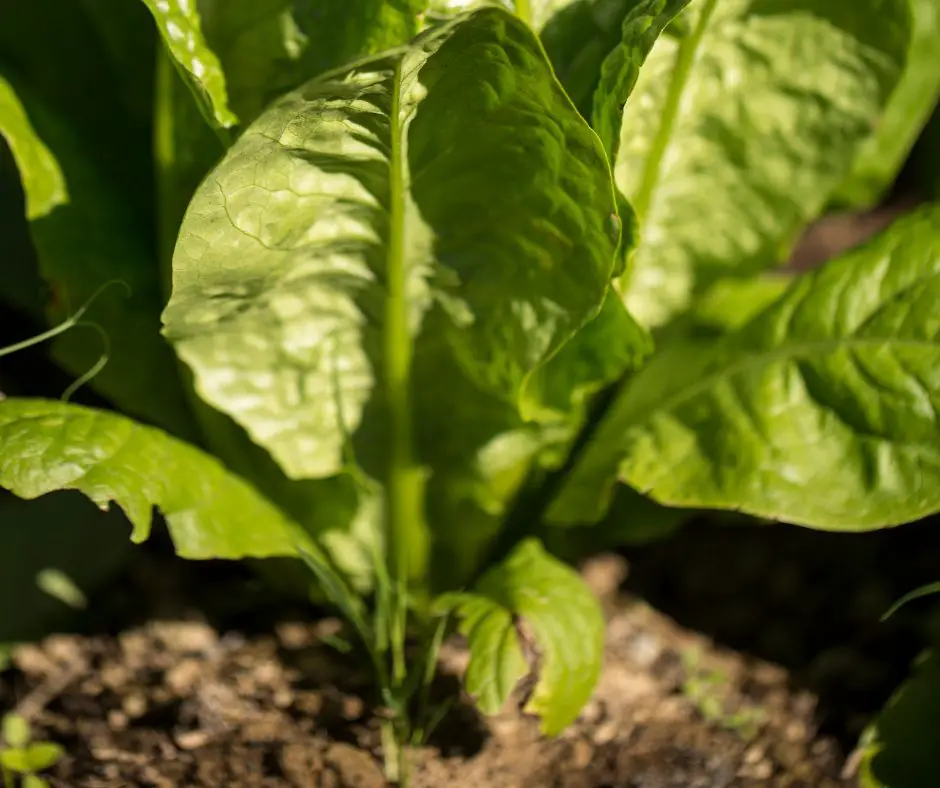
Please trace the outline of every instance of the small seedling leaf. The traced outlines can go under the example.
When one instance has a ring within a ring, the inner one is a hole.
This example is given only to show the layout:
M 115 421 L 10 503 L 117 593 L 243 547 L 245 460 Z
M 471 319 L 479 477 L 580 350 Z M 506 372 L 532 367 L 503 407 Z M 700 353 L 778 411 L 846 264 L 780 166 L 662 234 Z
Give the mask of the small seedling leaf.
M 31 738 L 31 733 L 29 724 L 25 718 L 16 713 L 8 713 L 3 717 L 2 724 L 2 738 L 5 745 L 10 748 L 17 749 L 25 747 L 29 742 Z
M 519 545 L 508 558 L 488 571 L 471 592 L 443 597 L 438 606 L 453 609 L 462 620 L 461 630 L 468 636 L 471 656 L 465 679 L 466 690 L 479 699 L 484 712 L 493 713 L 503 705 L 513 686 L 528 670 L 522 647 L 518 640 L 516 619 L 521 618 L 532 633 L 540 656 L 535 690 L 526 707 L 527 711 L 541 716 L 543 733 L 554 736 L 575 720 L 592 693 L 601 671 L 604 639 L 604 619 L 597 601 L 576 572 L 548 554 L 537 540 L 529 539 Z
M 30 745 L 25 751 L 26 759 L 29 765 L 27 770 L 34 772 L 42 771 L 49 768 L 55 764 L 65 753 L 64 748 L 57 744 L 46 742 Z

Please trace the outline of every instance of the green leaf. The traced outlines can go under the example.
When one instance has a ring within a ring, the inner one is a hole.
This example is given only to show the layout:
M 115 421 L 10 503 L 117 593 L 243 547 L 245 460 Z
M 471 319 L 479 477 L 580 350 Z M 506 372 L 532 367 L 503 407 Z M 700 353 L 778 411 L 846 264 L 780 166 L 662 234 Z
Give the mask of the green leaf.
M 24 747 L 29 744 L 31 737 L 31 732 L 29 724 L 21 715 L 12 712 L 5 715 L 2 720 L 2 739 L 6 747 L 19 749 Z
M 36 133 L 11 84 L 0 76 L 0 132 L 7 140 L 20 173 L 26 198 L 27 218 L 34 219 L 45 215 L 68 201 L 67 187 L 63 175 L 56 159 Z
M 224 69 L 231 105 L 243 124 L 251 123 L 270 102 L 314 76 L 362 57 L 404 44 L 418 33 L 421 13 L 426 9 L 428 0 L 232 0 L 200 3 L 203 30 L 211 48 L 218 56 Z
M 472 592 L 444 596 L 438 603 L 438 610 L 454 608 L 462 620 L 461 631 L 469 638 L 470 660 L 465 678 L 466 691 L 475 697 L 484 713 L 493 714 L 502 707 L 516 682 L 528 671 L 516 627 L 516 619 L 520 618 L 531 631 L 541 657 L 538 680 L 525 711 L 542 716 L 542 733 L 554 736 L 574 721 L 592 694 L 602 667 L 604 639 L 604 619 L 597 601 L 575 572 L 549 555 L 537 540 L 531 539 L 520 544 L 510 556 L 483 576 Z
M 906 67 L 874 134 L 861 146 L 856 155 L 853 170 L 832 198 L 834 203 L 855 207 L 869 207 L 876 204 L 897 175 L 940 97 L 940 68 L 937 64 L 937 42 L 940 38 L 940 0 L 912 0 L 914 26 L 910 50 Z
M 540 37 L 557 75 L 570 97 L 585 117 L 590 117 L 593 104 L 593 97 L 600 81 L 602 64 L 609 54 L 622 40 L 622 25 L 627 14 L 643 0 L 576 0 L 565 4 L 548 19 L 540 31 Z
M 209 100 L 215 122 L 222 128 L 229 128 L 238 122 L 238 118 L 229 108 L 226 86 L 226 77 L 218 58 L 209 46 L 204 37 L 199 11 L 194 0 L 143 0 L 153 17 L 169 51 Z
M 662 354 L 619 396 L 568 481 L 551 514 L 560 522 L 599 518 L 609 497 L 616 466 L 621 479 L 664 505 L 698 508 L 728 508 L 763 517 L 832 530 L 861 530 L 910 522 L 940 509 L 940 436 L 935 415 L 940 404 L 940 328 L 935 307 L 940 294 L 940 206 L 931 206 L 899 221 L 869 244 L 811 274 L 798 278 L 781 298 L 745 326 L 704 350 Z
M 29 223 L 41 273 L 52 293 L 46 317 L 55 326 L 88 301 L 107 282 L 123 281 L 131 295 L 118 286 L 107 290 L 88 313 L 88 321 L 99 326 L 108 337 L 108 344 L 86 329 L 63 335 L 53 346 L 54 359 L 75 376 L 85 375 L 107 351 L 108 363 L 92 384 L 124 410 L 186 436 L 193 430 L 171 350 L 158 334 L 162 298 L 156 262 L 152 250 L 152 197 L 150 135 L 147 125 L 124 104 L 124 83 L 117 77 L 105 43 L 80 3 L 39 0 L 24 6 L 0 3 L 0 74 L 14 87 L 36 133 L 58 162 L 65 181 L 69 201 Z
M 48 782 L 42 778 L 36 775 L 29 774 L 24 776 L 22 782 L 22 788 L 49 788 Z
M 628 371 L 638 368 L 652 352 L 652 343 L 648 335 L 633 319 L 613 291 L 609 291 L 601 310 L 597 317 L 580 330 L 549 362 L 537 371 L 530 388 L 538 392 L 537 399 L 556 413 L 565 414 L 582 408 L 587 398 L 620 379 Z
M 197 389 L 206 401 L 234 418 L 294 478 L 332 476 L 347 467 L 350 442 L 397 451 L 407 419 L 400 398 L 413 384 L 410 375 L 430 358 L 451 358 L 475 388 L 521 409 L 530 376 L 601 308 L 619 235 L 610 221 L 616 203 L 600 144 L 561 90 L 532 32 L 508 12 L 486 8 L 427 33 L 414 44 L 313 81 L 277 102 L 242 136 L 197 193 L 185 218 L 175 256 L 173 296 L 165 313 L 165 332 L 194 373 Z M 438 375 L 439 415 L 448 411 L 448 383 Z M 360 430 L 392 430 L 389 440 L 357 440 Z
M 745 276 L 781 261 L 807 222 L 819 214 L 850 169 L 861 144 L 870 136 L 900 78 L 909 47 L 911 23 L 908 0 L 701 0 L 691 5 L 652 47 L 621 118 L 618 112 L 625 99 L 604 84 L 622 73 L 628 83 L 636 74 L 635 60 L 648 46 L 649 28 L 631 37 L 631 20 L 641 21 L 639 6 L 624 22 L 625 42 L 604 65 L 605 76 L 596 96 L 595 126 L 610 151 L 612 136 L 619 141 L 614 160 L 615 181 L 639 216 L 642 240 L 626 276 L 617 282 L 629 309 L 646 327 L 660 326 L 688 307 L 693 296 L 724 275 Z M 664 8 L 663 0 L 643 5 Z
M 940 657 L 934 652 L 929 652 L 921 657 L 912 677 L 902 685 L 879 715 L 863 739 L 862 746 L 864 756 L 859 780 L 862 788 L 932 788 L 940 771 L 940 753 L 937 748 L 937 732 L 940 728 Z
M 718 281 L 695 302 L 692 312 L 692 316 L 696 324 L 723 333 L 738 329 L 780 297 L 791 283 L 792 277 L 776 272 L 775 273 L 748 279 L 727 279 Z
M 283 556 L 295 555 L 299 530 L 249 485 L 225 469 L 217 460 L 155 428 L 145 427 L 116 414 L 51 401 L 12 398 L 0 401 L 0 485 L 22 498 L 33 499 L 56 490 L 77 489 L 104 510 L 114 500 L 133 524 L 132 542 L 141 543 L 149 537 L 154 505 L 164 514 L 179 556 L 196 559 Z
M 28 771 L 33 772 L 37 772 L 45 770 L 56 764 L 65 754 L 64 748 L 57 744 L 46 742 L 41 742 L 29 746 L 24 752 L 28 765 Z

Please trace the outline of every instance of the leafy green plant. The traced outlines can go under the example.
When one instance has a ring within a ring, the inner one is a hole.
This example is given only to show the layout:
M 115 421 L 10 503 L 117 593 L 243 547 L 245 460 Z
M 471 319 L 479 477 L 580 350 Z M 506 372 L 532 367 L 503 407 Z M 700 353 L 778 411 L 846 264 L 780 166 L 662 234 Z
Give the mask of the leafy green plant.
M 34 742 L 28 721 L 16 713 L 7 713 L 0 722 L 2 733 L 2 742 L 0 742 L 0 764 L 4 788 L 15 788 L 17 777 L 20 788 L 48 788 L 48 783 L 37 773 L 47 770 L 58 762 L 64 753 L 62 747 L 50 742 Z
M 661 0 L 477 3 L 366 0 L 142 4 L 119 19 L 129 38 L 160 30 L 155 63 L 139 64 L 108 16 L 75 0 L 44 37 L 96 41 L 75 77 L 110 86 L 90 107 L 76 106 L 68 70 L 53 79 L 46 57 L 28 45 L 33 17 L 0 11 L 1 128 L 20 170 L 39 270 L 53 288 L 52 321 L 114 278 L 129 285 L 130 299 L 96 299 L 87 315 L 110 339 L 109 362 L 90 384 L 127 414 L 45 400 L 10 398 L 0 402 L 0 485 L 29 500 L 65 488 L 125 511 L 137 542 L 149 537 L 153 506 L 162 512 L 179 555 L 191 558 L 301 558 L 359 636 L 388 713 L 384 739 L 389 776 L 406 782 L 405 744 L 421 739 L 437 716 L 424 702 L 441 638 L 456 625 L 470 643 L 465 687 L 485 713 L 504 706 L 522 675 L 538 675 L 526 706 L 552 735 L 576 719 L 602 666 L 603 619 L 596 600 L 550 546 L 628 538 L 612 517 L 644 518 L 643 534 L 667 530 L 696 508 L 729 509 L 818 528 L 856 530 L 896 525 L 940 509 L 939 328 L 932 305 L 940 294 L 940 206 L 923 207 L 865 246 L 804 277 L 765 275 L 862 166 L 878 159 L 879 180 L 897 171 L 904 151 L 872 141 L 874 119 L 889 118 L 915 63 L 912 7 L 906 0 Z M 101 350 L 76 332 L 56 336 L 52 356 L 78 375 Z M 153 190 L 146 197 L 125 185 L 128 166 Z M 113 138 L 120 139 L 124 168 L 114 168 Z

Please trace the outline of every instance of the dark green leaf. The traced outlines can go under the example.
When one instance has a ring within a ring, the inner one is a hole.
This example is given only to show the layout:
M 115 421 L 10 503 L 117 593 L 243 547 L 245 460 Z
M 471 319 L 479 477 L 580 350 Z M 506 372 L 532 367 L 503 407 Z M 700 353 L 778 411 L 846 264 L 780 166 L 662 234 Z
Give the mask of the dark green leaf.
M 869 207 L 875 205 L 895 178 L 940 97 L 940 68 L 937 64 L 940 35 L 940 0 L 912 0 L 914 25 L 911 47 L 903 74 L 873 135 L 861 146 L 856 155 L 852 172 L 833 197 L 833 202 L 856 207 Z
M 940 770 L 940 751 L 937 747 L 937 732 L 940 728 L 940 659 L 935 652 L 930 652 L 920 659 L 912 677 L 904 683 L 878 717 L 863 741 L 864 758 L 861 769 L 860 784 L 863 788 L 933 788 Z
M 618 238 L 610 222 L 615 200 L 600 145 L 562 91 L 531 32 L 509 13 L 489 8 L 458 19 L 405 48 L 314 81 L 277 102 L 244 134 L 196 195 L 183 226 L 174 261 L 174 293 L 165 315 L 166 332 L 194 373 L 200 395 L 235 419 L 294 477 L 326 477 L 347 468 L 349 440 L 374 410 L 376 427 L 397 420 L 380 418 L 386 407 L 377 383 L 409 386 L 410 361 L 448 353 L 472 385 L 514 407 L 538 408 L 523 396 L 531 374 L 598 311 L 604 296 Z M 438 412 L 448 408 L 446 382 Z
M 541 656 L 537 685 L 525 711 L 542 716 L 542 733 L 554 736 L 574 721 L 593 692 L 602 666 L 604 639 L 604 619 L 597 601 L 575 572 L 549 555 L 537 540 L 527 540 L 519 545 L 507 559 L 487 572 L 471 593 L 446 595 L 438 603 L 438 609 L 454 608 L 462 620 L 461 630 L 469 638 L 470 660 L 465 678 L 466 690 L 476 698 L 485 714 L 495 713 L 503 706 L 515 683 L 528 671 L 515 621 L 518 617 L 531 632 Z
M 566 4 L 548 19 L 540 32 L 540 36 L 559 79 L 578 108 L 585 117 L 590 117 L 593 106 L 593 98 L 600 80 L 602 64 L 609 54 L 621 41 L 622 24 L 627 14 L 643 0 L 576 0 Z
M 620 120 L 623 93 L 599 86 L 594 121 L 605 144 L 615 150 L 615 181 L 639 216 L 642 240 L 626 276 L 617 283 L 630 310 L 645 326 L 659 326 L 687 308 L 695 294 L 725 275 L 744 276 L 779 262 L 808 221 L 818 215 L 849 171 L 860 144 L 869 137 L 900 78 L 909 47 L 911 22 L 908 0 L 701 0 L 690 5 L 652 48 Z M 637 74 L 634 58 L 648 46 L 649 30 L 641 26 L 645 38 L 629 37 L 604 65 L 606 80 L 623 73 L 629 82 Z M 629 34 L 631 19 L 640 19 L 638 9 L 626 19 L 624 31 Z M 679 6 L 653 0 L 651 7 Z
M 936 416 L 940 403 L 940 329 L 935 305 L 940 297 L 940 207 L 932 206 L 901 220 L 867 245 L 794 282 L 785 294 L 748 324 L 700 353 L 663 360 L 664 352 L 623 393 L 607 415 L 552 512 L 559 521 L 598 519 L 609 496 L 615 466 L 624 482 L 670 506 L 737 509 L 753 515 L 834 530 L 862 530 L 912 521 L 940 509 L 940 438 Z
M 103 509 L 115 500 L 134 526 L 132 541 L 140 543 L 149 536 L 154 505 L 164 514 L 178 554 L 188 558 L 232 558 L 295 555 L 300 530 L 249 485 L 225 469 L 217 460 L 162 432 L 111 413 L 45 400 L 8 399 L 0 401 L 0 485 L 22 498 L 33 499 L 56 490 L 77 489 Z

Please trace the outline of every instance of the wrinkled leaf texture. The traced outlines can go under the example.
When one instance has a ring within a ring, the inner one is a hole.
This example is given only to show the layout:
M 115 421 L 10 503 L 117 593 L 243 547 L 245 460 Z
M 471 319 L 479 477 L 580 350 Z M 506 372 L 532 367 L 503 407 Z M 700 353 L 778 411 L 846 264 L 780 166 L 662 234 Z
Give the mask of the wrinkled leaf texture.
M 662 325 L 689 307 L 694 295 L 724 275 L 747 276 L 780 261 L 808 221 L 817 216 L 849 171 L 860 144 L 870 136 L 902 74 L 909 47 L 911 24 L 908 0 L 696 0 L 673 22 L 651 50 L 621 117 L 623 73 L 633 79 L 637 54 L 650 11 L 684 5 L 662 1 L 638 5 L 624 21 L 624 43 L 607 58 L 595 100 L 594 124 L 609 151 L 613 135 L 615 181 L 638 215 L 642 240 L 619 287 L 632 314 L 648 328 Z
M 524 397 L 531 374 L 598 311 L 605 293 L 618 238 L 612 189 L 600 145 L 563 93 L 531 32 L 509 13 L 488 8 L 468 14 L 403 48 L 313 81 L 274 104 L 243 136 L 197 193 L 185 219 L 174 260 L 174 293 L 165 315 L 166 333 L 195 374 L 197 388 L 207 401 L 233 417 L 294 477 L 327 477 L 346 468 L 350 440 L 364 425 L 381 434 L 383 402 L 377 381 L 407 374 L 424 430 L 438 418 L 452 431 L 478 429 L 488 440 L 494 433 L 488 419 L 453 425 L 450 393 L 489 396 L 500 430 L 507 420 L 500 408 L 536 407 Z M 382 442 L 371 438 L 356 447 L 366 455 Z M 399 367 L 413 353 L 414 367 Z
M 609 498 L 615 466 L 622 481 L 670 506 L 734 509 L 762 517 L 833 530 L 862 530 L 910 522 L 940 509 L 940 435 L 936 413 L 940 404 L 940 323 L 936 306 L 940 293 L 940 206 L 929 206 L 900 220 L 870 243 L 793 282 L 785 294 L 747 324 L 706 349 L 658 368 L 655 361 L 626 386 L 549 514 L 559 522 L 599 519 Z

